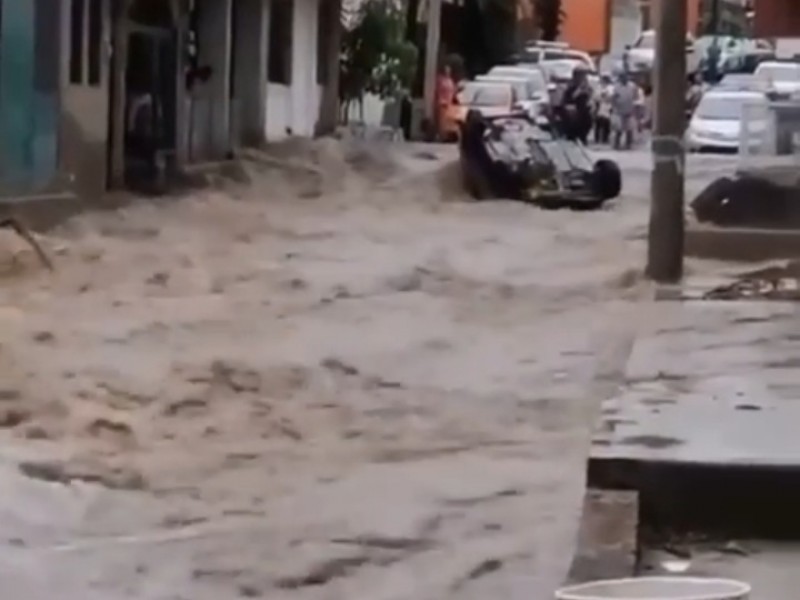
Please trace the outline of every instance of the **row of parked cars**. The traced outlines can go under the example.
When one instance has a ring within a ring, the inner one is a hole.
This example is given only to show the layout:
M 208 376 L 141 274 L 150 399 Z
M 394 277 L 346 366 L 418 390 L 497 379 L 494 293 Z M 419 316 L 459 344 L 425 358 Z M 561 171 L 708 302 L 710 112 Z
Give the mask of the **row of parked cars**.
M 513 113 L 525 113 L 539 125 L 547 125 L 551 105 L 555 101 L 559 85 L 570 79 L 574 70 L 579 67 L 587 72 L 591 81 L 598 86 L 600 81 L 594 61 L 588 54 L 571 48 L 566 44 L 554 42 L 539 42 L 529 45 L 514 60 L 515 64 L 494 66 L 488 73 L 462 83 L 452 105 L 446 112 L 443 119 L 442 132 L 445 139 L 456 140 L 469 110 L 476 110 L 488 117 Z
M 756 150 L 764 144 L 770 123 L 769 104 L 773 102 L 800 103 L 800 62 L 771 60 L 759 63 L 754 73 L 731 73 L 723 77 L 719 83 L 708 88 L 703 94 L 690 119 L 686 135 L 689 148 L 694 151 L 738 151 L 744 140 L 751 150 Z

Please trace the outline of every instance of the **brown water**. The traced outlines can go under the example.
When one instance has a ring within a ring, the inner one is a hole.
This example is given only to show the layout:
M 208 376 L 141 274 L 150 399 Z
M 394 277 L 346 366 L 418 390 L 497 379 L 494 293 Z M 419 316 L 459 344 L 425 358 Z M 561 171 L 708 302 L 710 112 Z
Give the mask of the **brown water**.
M 441 159 L 373 149 L 346 157 L 335 143 L 294 150 L 313 167 L 250 166 L 251 183 L 77 219 L 44 239 L 58 266 L 54 276 L 41 271 L 28 251 L 0 253 L 5 266 L 0 291 L 0 411 L 6 459 L 0 465 L 5 489 L 0 514 L 7 541 L 0 555 L 0 576 L 14 597 L 189 599 L 244 597 L 373 600 L 547 597 L 560 583 L 569 561 L 580 506 L 588 430 L 600 398 L 614 391 L 636 328 L 639 301 L 647 292 L 639 277 L 646 205 L 629 198 L 600 213 L 545 212 L 512 202 L 470 203 L 460 196 L 450 150 L 436 150 Z

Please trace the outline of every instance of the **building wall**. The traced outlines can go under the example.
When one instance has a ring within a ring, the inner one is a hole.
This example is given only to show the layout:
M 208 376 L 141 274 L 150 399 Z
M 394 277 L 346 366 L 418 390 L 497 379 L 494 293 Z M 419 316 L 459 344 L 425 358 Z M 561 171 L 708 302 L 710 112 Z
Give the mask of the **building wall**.
M 109 134 L 109 70 L 107 45 L 100 44 L 100 80 L 90 80 L 88 70 L 89 56 L 88 32 L 90 2 L 85 2 L 85 15 L 73 14 L 71 0 L 62 0 L 61 83 L 61 121 L 59 150 L 61 167 L 70 186 L 80 195 L 87 198 L 98 198 L 105 193 L 107 181 L 107 142 Z M 101 39 L 107 42 L 110 36 L 110 7 L 108 1 L 98 3 L 102 10 L 102 32 Z M 73 44 L 73 34 L 83 34 L 83 38 Z M 75 61 L 81 62 L 80 74 L 74 71 Z
M 641 16 L 638 0 L 612 0 L 610 36 L 610 45 L 609 52 L 612 56 L 620 57 L 625 50 L 626 46 L 631 45 L 636 41 L 641 33 Z
M 28 0 L 24 2 L 3 2 L 0 18 L 0 196 L 43 191 L 52 184 L 57 174 L 60 91 L 60 36 L 61 32 L 60 5 L 44 0 Z
M 800 8 L 796 0 L 756 0 L 754 5 L 755 11 L 755 19 L 754 23 L 755 35 L 759 37 L 800 37 Z
M 563 7 L 565 18 L 562 27 L 561 39 L 578 49 L 594 53 L 604 53 L 609 49 L 610 39 L 611 0 L 563 0 Z
M 312 136 L 317 122 L 321 97 L 321 88 L 317 83 L 318 0 L 294 0 L 293 27 L 291 62 L 291 84 L 285 85 L 271 82 L 267 82 L 265 136 L 268 141 L 278 141 L 290 136 Z M 269 3 L 282 0 L 267 0 Z M 268 21 L 272 12 L 268 10 Z
M 676 0 L 641 0 L 642 8 L 646 15 L 645 22 L 645 29 L 655 28 L 657 13 L 662 2 L 670 2 Z M 700 23 L 700 8 L 701 0 L 686 0 L 687 4 L 687 32 L 695 34 Z
M 265 112 L 267 77 L 266 62 L 267 50 L 266 38 L 267 32 L 267 13 L 265 0 L 234 0 L 234 54 L 233 81 L 234 97 L 231 105 L 234 142 L 235 146 L 257 145 L 263 142 L 265 126 Z
M 212 76 L 206 83 L 198 83 L 193 89 L 188 100 L 191 119 L 189 161 L 194 162 L 212 161 L 225 158 L 232 149 L 230 114 L 230 59 L 232 51 L 231 26 L 233 16 L 231 0 L 198 0 L 198 35 L 199 63 L 212 67 Z

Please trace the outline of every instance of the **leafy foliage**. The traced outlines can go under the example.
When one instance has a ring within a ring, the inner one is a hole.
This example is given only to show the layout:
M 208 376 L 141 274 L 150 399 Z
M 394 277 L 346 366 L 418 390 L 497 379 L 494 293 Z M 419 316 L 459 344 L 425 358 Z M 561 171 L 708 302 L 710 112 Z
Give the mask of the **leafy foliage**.
M 553 41 L 559 37 L 565 15 L 561 0 L 534 0 L 534 12 L 537 26 L 542 40 Z
M 415 75 L 418 53 L 416 46 L 405 40 L 406 17 L 401 5 L 391 0 L 366 0 L 354 11 L 343 15 L 346 28 L 343 37 L 341 63 L 341 96 L 344 101 L 359 99 L 366 93 L 373 93 L 386 98 L 408 89 Z

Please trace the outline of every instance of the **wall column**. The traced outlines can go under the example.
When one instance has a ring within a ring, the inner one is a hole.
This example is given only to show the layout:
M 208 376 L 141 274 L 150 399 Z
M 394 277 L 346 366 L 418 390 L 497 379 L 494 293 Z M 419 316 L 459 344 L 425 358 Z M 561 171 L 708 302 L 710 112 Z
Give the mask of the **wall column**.
M 223 159 L 232 149 L 231 141 L 230 120 L 230 62 L 232 45 L 231 34 L 232 0 L 201 0 L 200 5 L 199 22 L 198 26 L 199 58 L 200 65 L 209 65 L 213 71 L 208 82 L 203 85 L 203 95 L 209 104 L 210 116 L 209 159 Z
M 234 63 L 234 96 L 236 103 L 235 109 L 239 115 L 234 120 L 238 130 L 233 132 L 234 145 L 261 146 L 265 140 L 267 88 L 267 6 L 265 0 L 234 0 L 233 9 L 234 28 L 236 35 L 233 41 Z

